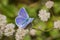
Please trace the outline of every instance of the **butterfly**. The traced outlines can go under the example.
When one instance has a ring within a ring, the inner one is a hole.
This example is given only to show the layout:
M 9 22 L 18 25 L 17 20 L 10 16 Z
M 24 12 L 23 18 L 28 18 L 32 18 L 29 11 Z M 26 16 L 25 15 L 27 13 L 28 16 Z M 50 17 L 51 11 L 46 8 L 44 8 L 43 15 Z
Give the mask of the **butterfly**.
M 32 22 L 34 18 L 30 18 L 25 8 L 23 7 L 19 10 L 18 15 L 15 19 L 15 22 L 18 27 L 22 28 L 26 28 L 26 26 Z

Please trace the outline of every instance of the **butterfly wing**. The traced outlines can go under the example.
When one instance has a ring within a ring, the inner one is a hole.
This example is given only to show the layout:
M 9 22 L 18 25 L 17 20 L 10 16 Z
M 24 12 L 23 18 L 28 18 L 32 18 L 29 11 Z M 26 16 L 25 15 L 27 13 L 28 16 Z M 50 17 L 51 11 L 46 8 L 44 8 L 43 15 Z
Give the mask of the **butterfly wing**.
M 21 16 L 25 18 L 29 18 L 28 14 L 25 9 L 24 7 L 20 9 L 18 15 L 19 16 Z
M 20 17 L 22 16 L 17 16 L 15 20 L 17 26 L 20 27 L 24 27 L 22 25 L 25 19 L 26 18 Z
M 21 8 L 18 14 L 18 15 L 15 20 L 17 26 L 22 28 L 26 28 L 27 25 L 33 21 L 33 18 L 29 18 L 29 17 L 25 9 L 26 8 Z M 25 20 L 29 19 L 28 20 L 28 21 Z
M 26 21 L 23 25 L 22 24 L 23 28 L 27 28 L 25 27 L 32 22 L 34 18 L 29 18 L 28 21 Z
M 34 19 L 35 18 L 29 18 L 29 21 L 27 22 L 28 24 L 32 22 Z

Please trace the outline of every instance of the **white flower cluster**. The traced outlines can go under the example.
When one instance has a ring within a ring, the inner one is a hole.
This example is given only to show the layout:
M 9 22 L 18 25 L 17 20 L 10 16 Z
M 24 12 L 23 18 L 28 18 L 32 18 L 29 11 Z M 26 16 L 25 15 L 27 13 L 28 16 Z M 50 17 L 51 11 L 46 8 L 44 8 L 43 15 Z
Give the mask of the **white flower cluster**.
M 18 28 L 16 33 L 15 38 L 17 40 L 23 40 L 23 37 L 28 33 L 28 29 L 26 29 Z
M 3 31 L 1 29 L 0 32 L 0 40 L 2 36 L 3 35 Z
M 35 36 L 36 32 L 36 30 L 35 29 L 31 29 L 30 31 L 30 35 L 33 36 Z
M 48 20 L 50 17 L 50 13 L 45 10 L 42 9 L 40 10 L 38 15 L 41 20 L 44 21 L 48 21 Z
M 9 24 L 7 24 L 6 16 L 1 14 L 0 15 L 0 39 L 3 35 L 8 36 L 14 35 L 12 34 L 16 31 L 14 29 L 15 25 L 11 23 Z
M 6 16 L 5 16 L 1 14 L 0 15 L 0 40 L 3 34 L 4 29 L 7 22 L 6 20 Z
M 7 17 L 1 14 L 0 15 L 0 26 L 2 26 L 6 24 L 7 23 L 6 18 Z
M 15 26 L 14 24 L 10 23 L 11 24 L 7 24 L 5 27 L 4 34 L 5 36 L 9 36 L 14 35 L 12 34 L 16 31 L 14 30 Z
M 54 23 L 54 28 L 59 28 L 60 30 L 60 20 L 56 21 Z
M 47 8 L 51 8 L 54 4 L 54 2 L 52 1 L 47 1 L 45 5 Z

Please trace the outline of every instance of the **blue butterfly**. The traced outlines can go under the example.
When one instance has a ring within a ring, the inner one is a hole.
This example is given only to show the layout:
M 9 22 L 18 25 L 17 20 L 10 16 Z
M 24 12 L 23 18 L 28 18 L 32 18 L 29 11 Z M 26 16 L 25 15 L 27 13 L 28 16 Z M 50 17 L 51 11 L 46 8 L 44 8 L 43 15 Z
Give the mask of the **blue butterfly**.
M 15 20 L 17 26 L 21 28 L 26 28 L 27 25 L 32 22 L 34 18 L 29 18 L 29 16 L 26 11 L 24 7 L 20 9 L 18 15 Z

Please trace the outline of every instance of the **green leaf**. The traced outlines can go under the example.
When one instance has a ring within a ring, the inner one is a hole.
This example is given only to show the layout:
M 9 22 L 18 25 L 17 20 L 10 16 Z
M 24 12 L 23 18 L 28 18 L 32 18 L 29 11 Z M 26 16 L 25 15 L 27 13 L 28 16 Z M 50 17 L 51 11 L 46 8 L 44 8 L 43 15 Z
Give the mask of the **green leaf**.
M 48 21 L 46 25 L 47 25 L 46 30 L 47 28 L 47 31 L 53 30 L 52 29 L 54 25 L 54 21 L 53 23 L 52 16 L 50 20 L 48 20 Z
M 1 2 L 3 5 L 7 5 L 8 4 L 8 0 L 1 0 Z
M 6 17 L 14 18 L 17 14 L 17 8 L 14 6 L 10 5 L 6 6 L 2 5 L 2 7 L 0 7 L 2 9 L 0 9 L 4 15 L 8 16 Z
M 10 23 L 15 23 L 15 19 L 13 18 L 11 18 L 7 17 L 7 22 Z
M 58 37 L 59 36 L 59 32 L 58 29 L 53 29 L 55 30 L 50 31 L 50 35 L 54 38 Z
M 42 32 L 38 30 L 36 32 L 37 37 L 40 37 Z
M 27 11 L 30 17 L 36 18 L 37 16 L 36 9 L 32 8 L 27 8 Z
M 55 2 L 60 2 L 60 0 L 52 0 Z
M 26 7 L 28 5 L 22 4 L 18 4 L 18 9 L 23 8 L 21 7 Z
M 60 13 L 60 2 L 55 2 L 54 7 L 54 9 L 55 15 L 59 15 Z
M 24 40 L 31 40 L 30 36 L 28 35 L 27 34 L 24 38 Z
M 37 18 L 35 20 L 34 18 L 33 26 L 32 27 L 36 29 L 38 28 L 38 30 L 40 26 L 41 27 L 40 30 L 44 31 L 46 27 L 46 23 Z
M 43 40 L 43 38 L 39 37 L 38 36 L 36 40 Z

